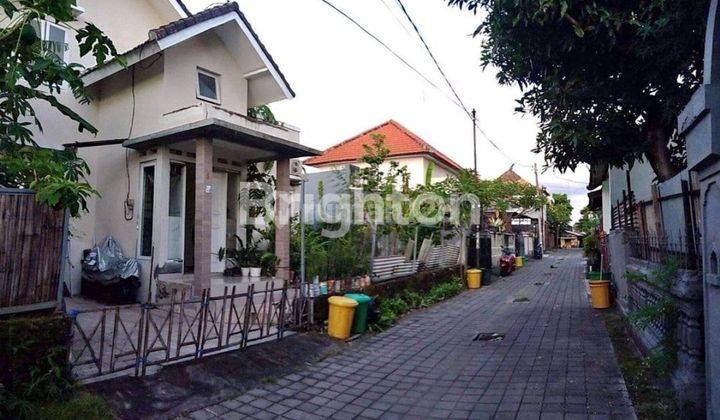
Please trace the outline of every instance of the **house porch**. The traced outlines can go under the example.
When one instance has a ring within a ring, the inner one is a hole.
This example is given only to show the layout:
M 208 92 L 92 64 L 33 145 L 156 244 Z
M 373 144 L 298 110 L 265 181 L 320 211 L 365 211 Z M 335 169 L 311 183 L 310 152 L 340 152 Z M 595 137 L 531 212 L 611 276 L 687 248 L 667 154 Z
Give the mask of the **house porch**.
M 221 277 L 226 263 L 218 259 L 218 249 L 234 246 L 234 234 L 242 236 L 246 226 L 255 222 L 248 217 L 246 208 L 238 199 L 240 184 L 247 180 L 247 165 L 258 162 L 274 162 L 275 187 L 274 194 L 275 246 L 274 252 L 278 259 L 277 281 L 288 279 L 290 267 L 290 232 L 289 225 L 290 159 L 320 153 L 295 142 L 215 118 L 205 120 L 126 141 L 122 145 L 149 156 L 148 160 L 140 163 L 141 179 L 138 216 L 138 250 L 141 257 L 149 257 L 152 262 L 149 276 L 144 274 L 143 285 L 151 300 L 157 300 L 158 282 L 163 281 L 175 286 L 191 285 L 192 292 L 197 295 L 201 290 L 217 288 L 221 292 L 225 285 L 247 285 L 251 279 Z M 254 279 L 251 281 L 266 281 L 269 279 Z

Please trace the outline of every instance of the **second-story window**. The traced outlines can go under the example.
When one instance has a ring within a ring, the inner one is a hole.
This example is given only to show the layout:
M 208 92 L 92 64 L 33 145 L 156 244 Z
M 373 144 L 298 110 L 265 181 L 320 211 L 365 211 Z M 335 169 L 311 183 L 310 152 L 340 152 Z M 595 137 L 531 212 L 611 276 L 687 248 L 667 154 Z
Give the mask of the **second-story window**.
M 65 62 L 66 53 L 68 46 L 66 39 L 66 29 L 63 28 L 55 24 L 45 21 L 39 21 L 35 20 L 32 24 L 39 38 L 42 40 L 43 48 L 57 56 L 59 60 Z
M 198 78 L 197 98 L 216 103 L 220 103 L 220 75 L 198 68 L 197 76 Z

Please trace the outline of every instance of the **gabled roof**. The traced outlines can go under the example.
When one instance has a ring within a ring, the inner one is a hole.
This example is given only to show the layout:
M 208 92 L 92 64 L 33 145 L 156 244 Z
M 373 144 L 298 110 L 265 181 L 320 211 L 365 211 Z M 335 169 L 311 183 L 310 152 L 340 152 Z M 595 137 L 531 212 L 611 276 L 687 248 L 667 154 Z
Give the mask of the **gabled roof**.
M 313 166 L 355 162 L 361 159 L 365 152 L 363 145 L 372 145 L 375 140 L 371 137 L 375 134 L 384 135 L 384 146 L 390 150 L 389 157 L 424 155 L 430 156 L 442 164 L 453 170 L 459 171 L 462 167 L 444 154 L 440 152 L 418 136 L 394 120 L 390 120 L 325 150 L 322 155 L 308 159 L 303 163 Z
M 170 36 L 177 35 L 183 30 L 209 23 L 212 19 L 231 14 L 236 14 L 242 24 L 248 31 L 248 36 L 257 46 L 259 54 L 267 59 L 269 70 L 277 76 L 279 82 L 287 91 L 291 97 L 295 97 L 295 93 L 277 64 L 244 15 L 236 2 L 226 3 L 206 9 L 194 15 L 191 14 L 180 0 L 178 4 L 188 13 L 188 17 L 183 18 L 149 31 L 148 40 L 120 55 L 126 59 L 128 67 L 176 43 Z M 125 68 L 116 60 L 111 60 L 101 65 L 90 68 L 83 74 L 83 78 L 88 78 L 86 85 L 92 84 L 106 77 L 92 77 L 93 73 L 103 69 L 114 68 L 107 72 L 108 76 Z
M 515 182 L 526 185 L 533 185 L 527 181 L 519 175 L 513 170 L 513 166 L 505 172 L 498 177 L 498 179 L 507 182 Z

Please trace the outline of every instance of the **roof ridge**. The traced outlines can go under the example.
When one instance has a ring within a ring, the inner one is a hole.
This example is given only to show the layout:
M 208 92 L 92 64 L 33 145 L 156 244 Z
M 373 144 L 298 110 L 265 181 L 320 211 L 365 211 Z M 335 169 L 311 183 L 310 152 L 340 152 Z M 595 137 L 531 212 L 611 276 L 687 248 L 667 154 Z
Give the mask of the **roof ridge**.
M 415 141 L 415 142 L 419 144 L 426 150 L 434 152 L 438 152 L 435 148 L 425 140 L 416 134 L 400 123 L 394 120 L 389 120 L 393 124 Z
M 418 150 L 400 152 L 391 150 L 390 157 L 397 156 L 408 156 L 413 154 L 422 155 L 429 155 L 448 167 L 458 170 L 462 167 L 446 155 L 438 150 L 425 140 L 393 118 L 386 121 L 332 146 L 324 150 L 322 155 L 312 157 L 304 162 L 309 165 L 318 165 L 353 161 L 357 161 L 358 157 L 342 157 L 330 158 L 326 155 L 344 147 L 353 147 L 349 145 L 356 141 L 363 141 L 363 145 L 367 141 L 364 137 L 387 126 L 391 126 L 409 140 Z
M 338 148 L 360 138 L 389 124 L 393 120 L 389 120 L 376 126 L 370 129 L 364 131 L 356 135 L 351 137 L 325 149 L 324 153 Z M 317 156 L 319 157 L 323 155 Z

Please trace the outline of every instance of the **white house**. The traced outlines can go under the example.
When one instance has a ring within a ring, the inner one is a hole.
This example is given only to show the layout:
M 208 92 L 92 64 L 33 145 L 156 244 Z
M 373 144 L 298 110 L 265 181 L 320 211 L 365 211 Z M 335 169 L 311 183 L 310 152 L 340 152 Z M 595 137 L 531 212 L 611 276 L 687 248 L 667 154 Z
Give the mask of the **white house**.
M 83 77 L 92 100 L 88 105 L 78 104 L 68 90 L 59 98 L 100 130 L 96 136 L 77 132 L 77 125 L 48 107 L 38 106 L 38 116 L 46 129 L 35 137 L 42 147 L 76 147 L 92 168 L 91 183 L 102 196 L 90 201 L 89 212 L 72 222 L 66 281 L 74 293 L 78 291 L 82 252 L 110 234 L 117 239 L 126 254 L 141 259 L 143 288 L 140 300 L 146 300 L 152 260 L 157 267 L 173 260 L 182 264 L 184 273 L 192 273 L 193 286 L 208 287 L 211 277 L 225 269 L 215 254 L 240 227 L 242 212 L 237 199 L 237 184 L 244 179 L 248 163 L 275 160 L 278 192 L 289 191 L 289 159 L 319 154 L 299 143 L 299 130 L 285 124 L 271 124 L 247 117 L 248 108 L 294 98 L 295 94 L 280 69 L 235 2 L 225 3 L 192 15 L 180 0 L 78 0 L 76 9 L 78 25 L 89 21 L 105 31 L 127 62 L 127 67 L 114 60 L 96 68 L 92 57 L 80 58 L 78 45 L 70 30 L 42 21 L 42 37 L 66 45 L 63 59 L 89 67 Z M 280 259 L 278 277 L 285 276 L 289 267 L 289 230 L 278 222 L 275 251 Z M 284 206 L 278 206 L 277 221 L 287 220 L 288 214 Z
M 360 134 L 326 149 L 321 155 L 305 160 L 304 164 L 325 171 L 331 171 L 339 169 L 349 164 L 360 167 L 367 166 L 361 160 L 365 153 L 364 145 L 372 146 L 374 142 L 374 135 L 383 136 L 384 146 L 390 151 L 385 166 L 389 166 L 389 161 L 395 161 L 401 166 L 406 166 L 410 176 L 410 187 L 425 183 L 426 175 L 430 172 L 431 182 L 439 182 L 451 175 L 456 175 L 461 169 L 460 165 L 399 123 L 393 120 L 389 120 Z

